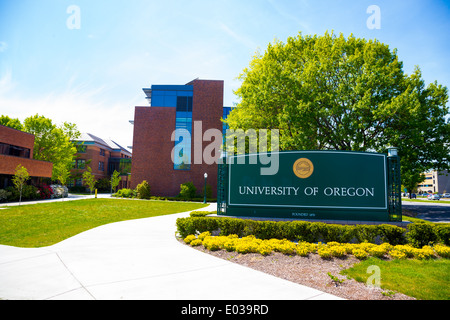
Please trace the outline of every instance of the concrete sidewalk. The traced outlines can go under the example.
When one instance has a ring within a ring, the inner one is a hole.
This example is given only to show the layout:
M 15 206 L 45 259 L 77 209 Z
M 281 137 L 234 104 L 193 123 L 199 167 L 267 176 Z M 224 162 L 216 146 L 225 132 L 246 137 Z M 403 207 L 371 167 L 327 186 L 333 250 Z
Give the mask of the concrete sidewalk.
M 52 246 L 41 248 L 20 248 L 0 245 L 0 299 L 75 300 L 143 299 L 152 300 L 320 300 L 341 299 L 335 296 L 285 280 L 203 253 L 178 242 L 175 237 L 176 228 L 175 223 L 177 218 L 190 216 L 188 212 L 178 214 L 107 224 L 82 233 Z M 211 204 L 208 208 L 202 210 L 215 210 L 215 204 Z

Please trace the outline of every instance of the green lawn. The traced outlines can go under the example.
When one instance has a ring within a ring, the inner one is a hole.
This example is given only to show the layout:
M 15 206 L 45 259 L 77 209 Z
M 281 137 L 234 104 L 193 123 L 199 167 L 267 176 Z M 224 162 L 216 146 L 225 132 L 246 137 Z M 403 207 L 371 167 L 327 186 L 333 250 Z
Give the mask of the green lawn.
M 346 270 L 341 272 L 361 282 L 366 282 L 368 277 L 374 273 L 367 273 L 367 268 L 372 265 L 376 265 L 380 268 L 381 278 L 381 289 L 396 291 L 421 300 L 450 300 L 450 259 L 444 259 L 416 260 L 415 259 L 399 260 L 393 260 L 389 261 L 376 258 L 371 258 L 357 264 Z
M 86 199 L 88 200 L 65 201 L 31 205 L 13 206 L 0 210 L 0 244 L 19 247 L 40 247 L 52 245 L 84 231 L 106 224 L 114 222 L 158 216 L 189 211 L 207 206 L 201 203 L 138 200 L 113 199 Z

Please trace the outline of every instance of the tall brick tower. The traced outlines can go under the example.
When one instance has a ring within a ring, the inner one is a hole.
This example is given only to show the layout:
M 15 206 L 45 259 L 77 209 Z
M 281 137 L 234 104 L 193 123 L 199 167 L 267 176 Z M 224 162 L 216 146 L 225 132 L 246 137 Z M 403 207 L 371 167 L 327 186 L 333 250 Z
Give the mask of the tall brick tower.
M 152 195 L 161 196 L 176 196 L 180 191 L 180 184 L 192 181 L 200 193 L 204 184 L 204 173 L 208 174 L 207 183 L 212 187 L 213 197 L 216 197 L 217 181 L 217 161 L 213 164 L 207 164 L 203 161 L 196 159 L 210 142 L 203 142 L 199 145 L 194 146 L 194 136 L 202 137 L 205 131 L 213 128 L 222 132 L 222 124 L 221 119 L 224 114 L 223 99 L 223 88 L 225 83 L 221 80 L 202 80 L 196 79 L 184 85 L 152 85 L 150 89 L 144 88 L 143 90 L 150 102 L 150 106 L 144 107 L 139 106 L 135 107 L 133 146 L 133 156 L 131 178 L 131 187 L 134 188 L 145 179 L 150 184 Z M 193 139 L 184 138 L 173 132 L 177 129 L 181 129 L 190 135 Z M 180 163 L 172 160 L 172 152 L 176 152 L 184 160 Z M 201 122 L 201 127 L 193 124 Z

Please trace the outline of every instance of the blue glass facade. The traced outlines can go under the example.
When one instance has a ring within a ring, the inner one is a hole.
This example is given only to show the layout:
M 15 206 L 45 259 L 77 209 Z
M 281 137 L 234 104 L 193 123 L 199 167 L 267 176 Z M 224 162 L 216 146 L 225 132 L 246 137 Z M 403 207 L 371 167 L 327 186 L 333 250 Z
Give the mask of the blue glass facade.
M 176 108 L 175 138 L 174 159 L 174 170 L 190 170 L 191 166 L 191 147 L 192 125 L 192 114 L 193 86 L 191 85 L 153 85 L 151 93 L 151 107 L 171 107 Z

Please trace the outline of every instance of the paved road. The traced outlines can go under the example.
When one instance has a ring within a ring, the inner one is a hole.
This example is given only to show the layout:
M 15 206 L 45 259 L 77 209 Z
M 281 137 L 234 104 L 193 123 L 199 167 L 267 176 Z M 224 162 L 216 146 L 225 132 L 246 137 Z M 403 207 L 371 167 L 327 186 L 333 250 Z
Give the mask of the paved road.
M 435 201 L 431 201 L 413 202 L 406 201 L 402 202 L 403 208 L 419 214 L 415 217 L 422 219 L 433 222 L 443 222 L 450 223 L 450 202 L 445 200 Z

